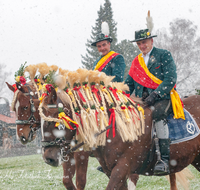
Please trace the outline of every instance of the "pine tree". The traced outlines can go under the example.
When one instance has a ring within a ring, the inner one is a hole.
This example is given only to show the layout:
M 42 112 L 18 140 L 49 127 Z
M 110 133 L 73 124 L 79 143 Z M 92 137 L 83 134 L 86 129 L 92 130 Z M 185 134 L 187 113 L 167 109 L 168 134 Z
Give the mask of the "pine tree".
M 110 1 L 109 0 L 105 0 L 103 7 L 101 6 L 100 5 L 100 10 L 96 13 L 98 13 L 98 17 L 96 20 L 95 26 L 93 28 L 92 26 L 91 39 L 88 39 L 86 45 L 87 48 L 86 49 L 87 52 L 85 56 L 81 55 L 82 57 L 82 61 L 81 61 L 84 68 L 88 69 L 92 69 L 93 68 L 93 64 L 98 57 L 99 57 L 99 53 L 96 47 L 91 46 L 91 43 L 95 41 L 96 39 L 97 34 L 101 33 L 101 26 L 102 22 L 106 21 L 108 23 L 110 32 L 110 36 L 114 39 L 113 40 L 111 44 L 111 48 L 113 51 L 117 51 L 117 32 L 116 23 L 113 19 L 113 14 Z

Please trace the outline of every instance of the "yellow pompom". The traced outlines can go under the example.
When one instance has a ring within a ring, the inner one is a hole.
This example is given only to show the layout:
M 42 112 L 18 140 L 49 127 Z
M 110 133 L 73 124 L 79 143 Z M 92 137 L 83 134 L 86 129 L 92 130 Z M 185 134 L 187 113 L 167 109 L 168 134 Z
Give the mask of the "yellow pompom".
M 16 82 L 20 82 L 20 76 L 18 76 L 15 78 Z

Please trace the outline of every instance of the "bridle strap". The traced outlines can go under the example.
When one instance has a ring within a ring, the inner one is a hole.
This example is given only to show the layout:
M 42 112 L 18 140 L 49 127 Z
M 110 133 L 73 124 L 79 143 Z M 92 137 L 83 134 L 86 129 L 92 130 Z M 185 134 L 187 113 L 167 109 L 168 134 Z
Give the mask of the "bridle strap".
M 31 94 L 31 90 L 29 86 L 27 84 L 26 86 L 29 92 L 28 93 L 24 93 L 24 95 L 28 96 L 29 94 L 30 98 L 31 110 L 31 114 L 28 120 L 16 120 L 16 124 L 19 125 L 23 125 L 28 124 L 32 125 L 29 127 L 33 130 L 31 131 L 35 131 L 40 128 L 38 127 L 34 127 L 34 130 L 33 128 L 33 124 L 40 124 L 40 121 L 37 121 L 34 115 L 34 112 L 36 112 L 36 109 L 34 104 L 33 97 Z
M 67 140 L 63 137 L 64 138 L 57 138 L 53 141 L 41 141 L 41 144 L 43 148 L 50 146 L 60 146 L 61 147 L 69 145 L 71 142 L 71 140 Z

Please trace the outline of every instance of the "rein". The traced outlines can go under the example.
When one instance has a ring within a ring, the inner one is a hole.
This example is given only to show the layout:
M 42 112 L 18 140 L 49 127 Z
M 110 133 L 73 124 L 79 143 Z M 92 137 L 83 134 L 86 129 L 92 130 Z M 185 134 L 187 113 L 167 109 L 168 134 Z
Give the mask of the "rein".
M 82 143 L 80 143 L 71 149 L 69 149 L 66 151 L 66 155 L 70 154 L 71 153 L 72 153 L 85 144 L 83 141 Z M 112 127 L 112 122 L 110 125 L 105 128 L 105 129 L 100 132 L 95 134 L 95 138 L 96 137 L 105 132 Z

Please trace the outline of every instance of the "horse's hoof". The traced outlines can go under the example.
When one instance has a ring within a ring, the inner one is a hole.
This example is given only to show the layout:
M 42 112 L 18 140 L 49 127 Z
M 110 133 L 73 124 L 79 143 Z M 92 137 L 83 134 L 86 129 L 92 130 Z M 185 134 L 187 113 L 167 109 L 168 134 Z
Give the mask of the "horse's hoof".
M 99 171 L 103 173 L 104 173 L 103 168 L 100 166 L 98 166 L 97 169 Z

